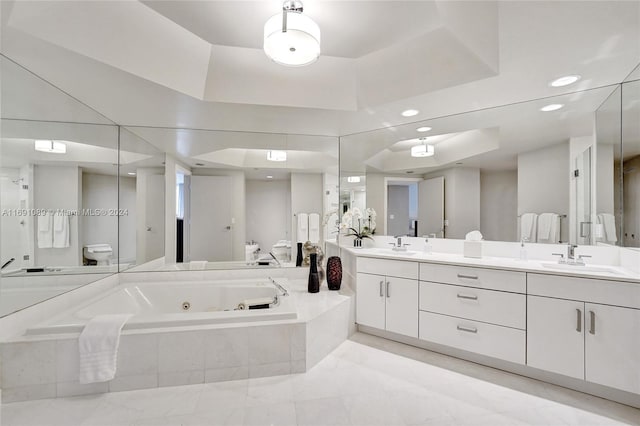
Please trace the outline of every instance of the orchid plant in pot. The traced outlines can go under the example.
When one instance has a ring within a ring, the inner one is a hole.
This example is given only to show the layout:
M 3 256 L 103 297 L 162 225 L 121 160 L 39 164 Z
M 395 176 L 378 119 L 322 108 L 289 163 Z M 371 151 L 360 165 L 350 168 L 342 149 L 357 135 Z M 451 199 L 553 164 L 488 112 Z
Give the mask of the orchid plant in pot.
M 362 247 L 362 242 L 365 238 L 373 240 L 373 235 L 375 234 L 376 226 L 375 220 L 376 218 L 376 213 L 374 209 L 370 208 L 366 208 L 363 214 L 359 208 L 353 208 L 343 214 L 340 228 L 347 231 L 345 235 L 354 237 L 354 247 Z

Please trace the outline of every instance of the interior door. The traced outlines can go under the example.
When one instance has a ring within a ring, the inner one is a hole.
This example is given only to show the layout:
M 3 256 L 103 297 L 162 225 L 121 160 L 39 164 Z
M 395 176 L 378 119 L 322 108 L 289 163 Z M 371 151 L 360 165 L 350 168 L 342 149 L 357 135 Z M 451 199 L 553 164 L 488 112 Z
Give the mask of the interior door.
M 149 175 L 146 177 L 145 218 L 145 227 L 144 231 L 145 245 L 144 262 L 159 258 L 164 256 L 164 230 L 165 224 L 164 220 L 165 204 L 165 175 Z
M 585 307 L 586 322 L 585 335 L 585 380 L 638 394 L 640 390 L 640 320 L 640 310 L 587 303 Z
M 191 176 L 190 189 L 190 218 L 189 229 L 190 233 L 189 244 L 189 255 L 191 260 L 222 261 L 231 261 L 233 256 L 232 245 L 232 184 L 231 177 L 225 176 Z
M 444 238 L 444 177 L 436 177 L 438 178 L 426 179 L 418 183 L 418 227 L 420 235 L 427 236 L 434 233 L 437 237 Z

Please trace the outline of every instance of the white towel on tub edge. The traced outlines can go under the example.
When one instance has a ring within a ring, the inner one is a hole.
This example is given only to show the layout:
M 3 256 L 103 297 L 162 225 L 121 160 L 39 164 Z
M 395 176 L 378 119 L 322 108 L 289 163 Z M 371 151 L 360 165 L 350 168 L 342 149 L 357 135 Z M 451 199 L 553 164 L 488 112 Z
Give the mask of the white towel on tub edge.
M 110 314 L 106 315 L 99 315 L 91 319 L 84 328 L 79 338 L 79 353 L 80 357 L 79 378 L 79 382 L 82 384 L 101 382 L 112 380 L 115 376 L 117 365 L 117 356 L 121 331 L 123 326 L 133 314 Z

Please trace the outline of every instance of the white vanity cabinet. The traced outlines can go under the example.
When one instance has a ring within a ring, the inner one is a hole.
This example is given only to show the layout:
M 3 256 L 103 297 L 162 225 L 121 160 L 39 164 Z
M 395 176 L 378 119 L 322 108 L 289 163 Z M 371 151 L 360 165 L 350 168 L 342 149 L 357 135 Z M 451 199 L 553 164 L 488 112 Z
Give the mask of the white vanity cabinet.
M 389 260 L 374 258 L 359 257 L 357 262 L 356 309 L 356 320 L 358 324 L 372 327 L 411 337 L 418 337 L 418 266 L 416 262 Z
M 537 274 L 529 274 L 529 294 L 527 298 L 527 365 L 549 371 L 634 393 L 640 393 L 640 314 L 640 288 L 637 284 Z M 613 303 L 620 303 L 628 306 L 614 306 Z M 620 299 L 620 293 L 626 295 L 626 299 Z
M 419 339 L 521 364 L 525 363 L 526 317 L 526 274 L 521 272 L 450 265 L 420 263 Z

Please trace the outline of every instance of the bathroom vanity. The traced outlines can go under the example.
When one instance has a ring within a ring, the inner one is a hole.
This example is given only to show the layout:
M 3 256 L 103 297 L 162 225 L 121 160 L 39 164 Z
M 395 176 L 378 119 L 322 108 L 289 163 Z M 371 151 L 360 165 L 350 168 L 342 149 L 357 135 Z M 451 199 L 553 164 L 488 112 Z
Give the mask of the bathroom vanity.
M 396 253 L 383 249 L 342 249 L 343 256 L 355 258 L 356 298 L 356 322 L 362 331 L 502 369 L 544 380 L 640 407 L 640 277 L 617 267 L 596 268 L 564 267 L 544 262 L 494 258 L 486 259 L 471 259 L 453 255 L 425 254 L 420 252 Z

